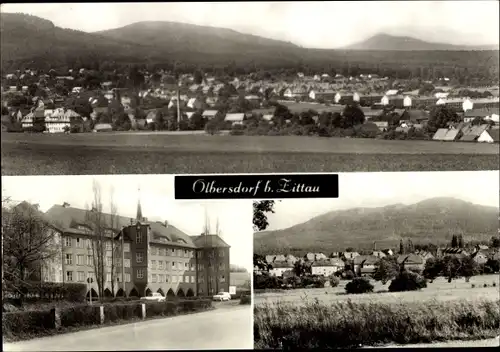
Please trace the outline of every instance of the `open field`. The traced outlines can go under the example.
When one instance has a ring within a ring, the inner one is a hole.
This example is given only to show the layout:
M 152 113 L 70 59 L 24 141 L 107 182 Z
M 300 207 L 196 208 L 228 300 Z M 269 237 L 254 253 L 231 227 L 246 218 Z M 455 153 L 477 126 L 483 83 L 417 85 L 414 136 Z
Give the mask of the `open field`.
M 472 278 L 468 284 L 462 279 L 448 284 L 442 277 L 419 292 L 383 293 L 348 295 L 343 294 L 346 280 L 337 288 L 313 289 L 304 289 L 254 295 L 255 304 L 254 313 L 255 348 L 287 348 L 293 346 L 300 348 L 346 348 L 395 344 L 405 345 L 438 342 L 457 340 L 479 340 L 497 338 L 500 321 L 499 275 L 486 275 Z M 485 282 L 490 286 L 496 282 L 496 287 L 482 287 Z M 375 291 L 383 289 L 382 284 L 377 284 Z M 473 345 L 481 346 L 481 342 L 476 341 Z M 476 287 L 470 288 L 473 283 Z
M 500 277 L 497 273 L 496 275 L 484 275 L 471 278 L 469 284 L 463 279 L 453 280 L 450 284 L 443 278 L 438 278 L 432 283 L 428 283 L 426 288 L 419 291 L 393 293 L 387 292 L 389 284 L 383 285 L 380 282 L 372 281 L 374 287 L 374 293 L 362 294 L 345 294 L 345 285 L 350 281 L 346 280 L 341 280 L 340 285 L 334 288 L 329 287 L 325 288 L 303 289 L 285 290 L 278 292 L 254 293 L 254 301 L 256 306 L 260 304 L 282 302 L 300 304 L 317 300 L 324 304 L 350 300 L 354 302 L 382 302 L 386 303 L 397 302 L 407 302 L 433 300 L 444 301 L 459 299 L 473 300 L 482 299 L 489 299 L 494 300 L 499 298 L 500 292 Z M 491 286 L 495 281 L 496 287 Z M 488 287 L 483 287 L 486 283 Z M 470 287 L 474 284 L 475 288 Z
M 115 133 L 62 135 L 30 134 L 3 134 L 2 135 L 2 175 L 70 174 L 209 173 L 315 172 L 383 171 L 478 170 L 499 170 L 499 152 L 498 145 L 435 142 L 429 141 L 410 141 L 332 138 L 293 136 L 231 136 L 185 135 L 157 133 Z

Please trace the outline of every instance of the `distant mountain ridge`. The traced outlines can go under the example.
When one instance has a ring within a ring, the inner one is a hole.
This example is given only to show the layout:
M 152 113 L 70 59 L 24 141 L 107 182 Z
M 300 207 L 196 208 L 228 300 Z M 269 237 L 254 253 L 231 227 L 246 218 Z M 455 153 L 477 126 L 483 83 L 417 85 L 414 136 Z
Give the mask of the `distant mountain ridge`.
M 459 45 L 430 42 L 407 36 L 394 36 L 383 33 L 379 33 L 363 41 L 344 47 L 345 50 L 392 51 L 426 51 L 433 50 L 456 51 L 485 50 L 497 50 L 499 49 L 498 45 L 485 45 L 481 46 Z
M 391 54 L 394 45 L 368 45 L 368 49 L 354 45 L 352 49 L 319 49 L 305 48 L 291 43 L 238 32 L 230 29 L 202 26 L 168 21 L 138 22 L 119 28 L 89 33 L 55 26 L 51 21 L 34 16 L 17 13 L 0 13 L 0 33 L 2 70 L 35 64 L 46 67 L 61 66 L 73 66 L 83 62 L 92 63 L 107 61 L 126 64 L 163 63 L 173 63 L 178 62 L 184 65 L 227 66 L 233 63 L 241 67 L 256 66 L 277 68 L 294 67 L 301 65 L 324 67 L 340 66 L 346 63 L 383 62 L 394 67 L 399 67 L 407 60 L 417 61 L 423 65 L 439 63 L 440 65 L 459 64 L 469 65 L 471 61 L 479 64 L 499 54 L 490 52 L 478 53 L 472 58 L 455 53 L 445 56 L 437 51 L 422 53 L 416 58 L 414 53 L 403 49 L 413 50 L 411 46 L 400 47 L 397 55 Z M 392 41 L 379 37 L 378 41 Z M 413 44 L 419 40 L 412 39 Z
M 494 235 L 498 234 L 499 222 L 499 208 L 479 205 L 452 198 L 433 198 L 409 205 L 398 204 L 372 208 L 356 208 L 332 211 L 313 218 L 303 223 L 282 230 L 257 232 L 254 236 L 254 252 L 259 253 L 270 253 L 283 251 L 289 249 L 300 250 L 343 251 L 346 247 L 365 248 L 372 248 L 373 242 L 377 242 L 377 247 L 385 246 L 394 247 L 398 245 L 401 239 L 410 239 L 415 243 L 448 243 L 454 234 L 462 234 L 465 240 L 477 239 L 488 240 Z

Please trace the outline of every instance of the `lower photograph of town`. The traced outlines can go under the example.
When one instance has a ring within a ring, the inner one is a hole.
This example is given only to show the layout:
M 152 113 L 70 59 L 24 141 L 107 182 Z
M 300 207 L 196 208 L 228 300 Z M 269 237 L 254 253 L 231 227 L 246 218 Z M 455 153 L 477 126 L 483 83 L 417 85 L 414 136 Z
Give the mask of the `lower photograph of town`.
M 336 199 L 308 199 L 266 200 L 254 202 L 254 249 L 253 290 L 254 312 L 254 345 L 256 349 L 313 349 L 391 347 L 494 347 L 499 345 L 500 304 L 499 295 L 500 244 L 499 223 L 499 171 L 469 172 L 345 173 L 339 175 L 340 198 Z
M 95 351 L 189 349 L 253 349 L 253 337 L 251 297 L 252 243 L 252 201 L 174 201 L 174 177 L 166 175 L 112 176 L 34 176 L 2 177 L 2 321 L 3 351 Z

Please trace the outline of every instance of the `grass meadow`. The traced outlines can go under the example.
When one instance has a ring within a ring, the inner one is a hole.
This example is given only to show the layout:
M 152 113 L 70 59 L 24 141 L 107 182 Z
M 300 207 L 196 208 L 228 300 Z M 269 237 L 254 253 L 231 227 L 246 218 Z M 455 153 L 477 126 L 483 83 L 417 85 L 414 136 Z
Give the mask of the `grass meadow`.
M 412 141 L 284 136 L 238 136 L 220 135 L 216 136 L 155 133 L 129 133 L 76 134 L 72 135 L 22 134 L 2 133 L 2 175 L 114 174 L 189 173 L 255 173 L 278 172 L 339 172 L 408 171 L 499 170 L 498 145 L 435 142 L 431 141 Z
M 279 292 L 258 293 L 254 294 L 254 330 L 255 348 L 347 348 L 388 344 L 412 344 L 454 340 L 472 340 L 492 338 L 499 335 L 500 318 L 499 275 L 485 275 L 471 278 L 468 284 L 463 278 L 449 283 L 441 277 L 420 291 L 414 292 L 386 293 L 388 285 L 375 283 L 375 292 L 370 294 L 348 295 L 344 293 L 345 280 L 336 288 L 290 290 Z

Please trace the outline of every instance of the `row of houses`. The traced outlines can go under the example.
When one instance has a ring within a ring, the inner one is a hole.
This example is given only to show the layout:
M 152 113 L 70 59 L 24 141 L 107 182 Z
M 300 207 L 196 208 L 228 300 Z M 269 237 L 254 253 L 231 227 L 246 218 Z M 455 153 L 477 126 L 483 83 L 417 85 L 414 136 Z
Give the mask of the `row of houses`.
M 272 266 L 268 274 L 278 277 L 286 277 L 290 275 L 294 275 L 294 267 L 296 262 L 300 261 L 309 263 L 311 267 L 311 273 L 314 275 L 329 276 L 338 272 L 348 269 L 352 270 L 359 275 L 370 275 L 375 272 L 377 265 L 381 258 L 394 255 L 394 253 L 390 250 L 374 251 L 368 255 L 362 255 L 357 252 L 332 253 L 329 257 L 321 253 L 309 253 L 302 258 L 298 258 L 292 255 L 270 255 L 266 256 L 266 262 Z M 486 246 L 476 246 L 473 250 L 469 251 L 461 248 L 439 248 L 435 256 L 427 251 L 417 250 L 413 253 L 397 255 L 396 259 L 398 264 L 402 265 L 409 270 L 423 270 L 428 259 L 436 257 L 451 256 L 462 258 L 471 256 L 477 264 L 481 265 L 486 263 L 489 258 L 500 260 L 500 251 L 497 249 L 491 249 Z
M 488 124 L 477 125 L 473 125 L 470 123 L 460 123 L 457 125 L 452 125 L 448 128 L 442 128 L 437 130 L 433 137 L 433 140 L 438 141 L 455 141 L 468 142 L 491 143 L 498 143 L 500 140 L 500 130 Z

